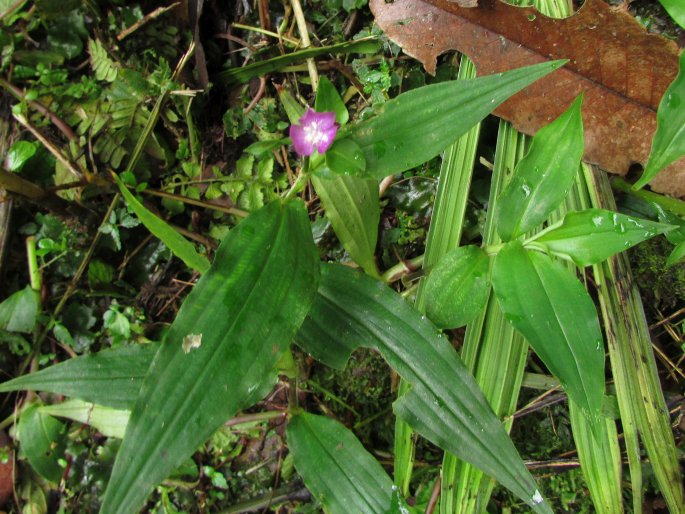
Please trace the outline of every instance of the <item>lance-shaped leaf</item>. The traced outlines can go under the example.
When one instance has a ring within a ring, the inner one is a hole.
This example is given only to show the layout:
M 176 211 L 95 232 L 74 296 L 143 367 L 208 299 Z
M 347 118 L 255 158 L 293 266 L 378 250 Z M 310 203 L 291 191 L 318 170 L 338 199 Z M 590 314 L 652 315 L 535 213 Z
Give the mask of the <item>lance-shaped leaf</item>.
M 363 446 L 351 431 L 336 421 L 325 417 L 302 412 L 291 419 L 287 429 L 287 440 L 289 449 L 294 458 L 295 467 L 309 489 L 327 511 L 333 514 L 381 514 L 390 509 L 393 489 L 393 482 L 379 463 Z
M 116 175 L 113 176 L 116 182 L 129 207 L 134 211 L 140 220 L 149 231 L 165 243 L 177 257 L 184 261 L 187 266 L 201 273 L 205 272 L 209 267 L 209 262 L 206 257 L 198 253 L 192 244 L 160 218 L 155 215 L 151 212 L 133 195 Z
M 338 176 L 328 180 L 313 175 L 312 180 L 314 187 L 322 202 L 326 215 L 342 244 L 354 261 L 358 264 L 368 273 L 374 276 L 378 274 L 374 257 L 377 242 L 378 226 L 380 219 L 379 188 L 376 180 L 349 176 Z
M 456 328 L 465 325 L 476 317 L 484 308 L 490 293 L 489 258 L 483 250 L 474 245 L 456 248 L 445 255 L 431 271 L 425 284 L 426 314 L 437 326 L 444 328 Z
M 674 226 L 641 219 L 602 209 L 588 209 L 580 212 L 571 212 L 567 214 L 560 225 L 540 233 L 524 243 L 526 247 L 539 248 L 558 256 L 571 260 L 577 265 L 581 267 L 599 263 L 614 255 L 656 235 L 670 231 Z
M 579 96 L 567 111 L 551 123 L 539 131 L 533 139 L 529 152 L 516 166 L 513 177 L 499 199 L 495 215 L 495 225 L 500 236 L 505 241 L 512 240 L 541 224 L 563 200 L 573 183 L 583 152 L 583 131 L 581 115 L 582 96 Z
M 395 412 L 418 432 L 445 449 L 485 471 L 526 502 L 537 512 L 551 512 L 540 495 L 533 480 L 500 422 L 489 407 L 482 393 L 448 341 L 437 328 L 396 293 L 380 282 L 347 267 L 336 265 L 322 265 L 322 281 L 316 300 L 295 341 L 317 359 L 337 368 L 343 367 L 353 350 L 361 346 L 376 349 L 402 378 L 410 384 L 411 390 L 394 405 Z
M 299 201 L 282 204 L 276 201 L 253 213 L 228 234 L 220 246 L 212 267 L 202 277 L 183 304 L 152 364 L 132 413 L 100 511 L 109 514 L 128 514 L 138 510 L 153 487 L 162 481 L 222 424 L 240 409 L 248 407 L 267 393 L 276 381 L 275 365 L 293 337 L 313 301 L 319 279 L 318 252 L 312 241 L 309 221 L 303 204 Z
M 351 128 L 349 135 L 362 149 L 366 162 L 365 176 L 380 178 L 415 167 L 436 156 L 508 98 L 538 79 L 561 67 L 567 61 L 551 61 L 502 73 L 469 80 L 450 81 L 431 85 L 406 92 L 384 104 L 379 115 Z
M 133 345 L 102 351 L 95 354 L 78 357 L 49 367 L 43 370 L 16 378 L 0 385 L 0 392 L 6 392 L 22 390 L 45 391 L 76 398 L 89 402 L 118 409 L 132 409 L 137 398 L 144 378 L 159 347 L 159 345 Z
M 349 119 L 349 114 L 340 95 L 331 81 L 325 76 L 321 76 L 319 80 L 318 87 L 316 92 L 315 109 L 318 112 L 334 112 L 336 115 L 336 122 L 342 126 L 346 124 Z
M 546 255 L 525 250 L 519 241 L 508 243 L 495 258 L 492 279 L 493 289 L 505 315 L 515 328 L 521 332 L 548 368 L 561 382 L 570 398 L 584 411 L 594 417 L 599 417 L 604 391 L 604 349 L 595 306 L 584 287 L 570 271 Z
M 661 100 L 657 113 L 657 127 L 652 144 L 648 161 L 643 174 L 633 187 L 640 188 L 644 186 L 664 168 L 685 154 L 685 94 L 685 54 L 681 54 L 679 64 L 679 72 L 674 81 L 669 87 Z

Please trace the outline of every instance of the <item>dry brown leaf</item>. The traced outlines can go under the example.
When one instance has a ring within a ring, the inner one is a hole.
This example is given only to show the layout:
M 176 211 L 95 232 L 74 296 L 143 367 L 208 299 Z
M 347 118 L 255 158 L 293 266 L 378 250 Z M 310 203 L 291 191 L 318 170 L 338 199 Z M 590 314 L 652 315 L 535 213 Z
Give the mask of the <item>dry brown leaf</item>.
M 479 8 L 465 9 L 447 0 L 396 0 L 390 4 L 382 0 L 370 0 L 370 5 L 378 24 L 405 52 L 421 61 L 428 72 L 434 73 L 437 56 L 448 50 L 457 50 L 472 58 L 480 75 L 496 73 L 546 60 L 566 58 L 571 60 L 565 67 L 538 81 L 500 106 L 494 114 L 512 122 L 519 131 L 531 135 L 562 113 L 579 93 L 584 92 L 583 118 L 585 131 L 585 160 L 614 173 L 625 174 L 634 163 L 644 164 L 647 160 L 656 124 L 656 112 L 660 99 L 678 71 L 678 48 L 676 44 L 660 36 L 648 34 L 634 18 L 623 10 L 610 7 L 600 0 L 587 0 L 582 8 L 570 18 L 554 19 L 543 16 L 536 9 L 515 7 L 496 0 L 481 0 Z M 651 182 L 653 189 L 679 196 L 685 196 L 685 158 L 667 168 Z

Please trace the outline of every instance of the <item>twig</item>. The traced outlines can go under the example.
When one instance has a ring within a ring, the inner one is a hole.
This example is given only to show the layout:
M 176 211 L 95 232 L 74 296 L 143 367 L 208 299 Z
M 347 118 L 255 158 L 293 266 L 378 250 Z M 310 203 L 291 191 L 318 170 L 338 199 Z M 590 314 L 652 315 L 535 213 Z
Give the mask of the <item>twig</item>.
M 75 165 L 71 160 L 67 158 L 61 150 L 54 145 L 36 128 L 21 114 L 13 114 L 13 117 L 23 126 L 33 134 L 36 139 L 38 139 L 53 156 L 63 165 L 79 180 L 83 180 L 84 174 Z
M 231 26 L 234 28 L 251 31 L 270 36 L 288 43 L 293 46 L 300 46 L 300 40 L 290 38 L 272 31 L 266 30 L 258 27 L 254 27 L 238 23 L 233 23 Z
M 176 2 L 168 6 L 160 7 L 156 9 L 139 20 L 129 27 L 120 32 L 116 37 L 117 41 L 121 41 L 144 25 L 160 16 L 170 10 L 181 4 L 181 2 Z
M 304 15 L 301 4 L 299 0 L 291 0 L 291 3 L 300 35 L 303 48 L 311 47 L 311 43 Z M 312 88 L 315 93 L 318 88 L 318 74 L 315 62 L 313 58 L 309 58 L 306 60 L 311 82 Z
M 257 92 L 253 98 L 248 106 L 244 109 L 243 113 L 244 115 L 248 113 L 255 107 L 262 97 L 264 93 L 266 85 L 266 80 L 265 76 L 259 76 L 260 83 L 259 88 Z
M 65 122 L 51 110 L 39 102 L 34 100 L 30 101 L 28 101 L 28 105 L 43 115 L 49 118 L 55 127 L 63 133 L 65 137 L 71 141 L 77 140 L 77 137 L 69 125 Z M 18 101 L 25 101 L 25 95 L 20 89 L 3 78 L 0 78 L 0 86 L 2 87 L 15 97 Z
M 438 501 L 440 497 L 441 487 L 441 478 L 442 477 L 438 476 L 435 483 L 428 503 L 425 510 L 425 514 L 432 514 L 437 506 Z

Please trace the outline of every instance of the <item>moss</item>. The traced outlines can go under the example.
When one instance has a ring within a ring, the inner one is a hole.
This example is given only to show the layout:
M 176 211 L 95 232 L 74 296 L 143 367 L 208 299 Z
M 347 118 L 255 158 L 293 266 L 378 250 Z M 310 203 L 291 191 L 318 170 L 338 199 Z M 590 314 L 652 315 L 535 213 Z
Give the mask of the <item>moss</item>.
M 678 264 L 668 267 L 666 265 L 666 260 L 673 247 L 664 238 L 660 237 L 648 241 L 632 249 L 629 254 L 631 264 L 634 277 L 641 291 L 645 305 L 663 309 L 668 309 L 685 300 L 685 263 Z

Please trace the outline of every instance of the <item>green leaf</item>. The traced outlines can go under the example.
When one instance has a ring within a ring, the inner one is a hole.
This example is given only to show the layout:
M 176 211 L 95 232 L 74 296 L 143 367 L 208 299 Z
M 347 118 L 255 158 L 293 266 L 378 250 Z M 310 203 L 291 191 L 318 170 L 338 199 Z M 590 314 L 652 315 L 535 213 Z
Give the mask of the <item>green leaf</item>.
M 298 124 L 300 119 L 306 112 L 307 108 L 300 103 L 287 89 L 281 89 L 279 92 L 279 99 L 286 113 L 291 124 Z
M 130 416 L 130 412 L 125 410 L 119 410 L 78 400 L 69 400 L 62 403 L 40 407 L 40 412 L 47 415 L 67 418 L 82 423 L 90 425 L 96 429 L 103 435 L 107 437 L 123 438 L 126 427 Z
M 676 246 L 669 255 L 666 262 L 666 266 L 671 266 L 678 263 L 682 261 L 685 256 L 685 241 L 682 241 L 676 245 Z
M 525 250 L 520 242 L 511 242 L 504 247 L 495 258 L 492 278 L 493 288 L 503 312 L 515 328 L 521 332 L 550 371 L 559 379 L 570 398 L 585 412 L 596 418 L 600 415 L 604 388 L 604 348 L 594 303 L 583 286 L 569 270 L 545 255 Z
M 322 281 L 315 303 L 296 337 L 296 343 L 317 359 L 336 368 L 342 368 L 353 350 L 361 346 L 377 350 L 398 374 L 411 385 L 411 390 L 393 405 L 396 414 L 427 439 L 485 471 L 526 502 L 537 512 L 551 512 L 540 495 L 533 479 L 523 463 L 499 420 L 493 413 L 479 388 L 448 341 L 439 330 L 400 296 L 382 283 L 345 266 L 324 264 L 322 268 Z
M 418 166 L 437 155 L 509 97 L 538 79 L 561 67 L 567 61 L 551 61 L 544 63 L 470 80 L 457 80 L 435 84 L 415 89 L 402 94 L 384 104 L 378 116 L 351 127 L 348 133 L 361 147 L 367 161 L 365 176 L 380 178 Z
M 64 449 L 63 439 L 64 435 L 64 425 L 54 418 L 41 412 L 38 404 L 33 403 L 23 410 L 19 419 L 17 430 L 22 452 L 27 458 L 32 467 L 45 479 L 56 483 L 60 481 L 63 471 L 58 462 L 59 458 L 63 457 Z
M 268 74 L 280 70 L 293 63 L 326 54 L 347 53 L 373 54 L 379 51 L 381 44 L 376 38 L 372 37 L 323 47 L 311 47 L 270 59 L 245 66 L 231 68 L 219 73 L 218 80 L 227 85 L 234 83 L 246 83 L 252 78 Z
M 638 181 L 633 185 L 633 189 L 642 188 L 664 168 L 685 154 L 685 107 L 683 103 L 685 99 L 685 54 L 681 53 L 679 68 L 679 73 L 662 98 L 657 111 L 657 128 L 653 140 L 649 158 L 642 175 Z
M 659 0 L 664 8 L 669 14 L 674 21 L 683 28 L 685 28 L 685 4 L 680 0 Z
M 349 114 L 340 95 L 331 81 L 325 76 L 320 76 L 315 101 L 315 110 L 318 112 L 334 112 L 336 115 L 336 120 L 341 126 L 346 124 L 349 119 Z
M 685 219 L 682 218 L 665 209 L 660 205 L 656 203 L 651 203 L 652 207 L 656 210 L 658 219 L 662 223 L 677 227 L 676 229 L 666 232 L 665 235 L 666 239 L 671 243 L 675 245 L 685 241 Z
M 158 238 L 178 257 L 190 268 L 202 273 L 208 270 L 209 266 L 209 261 L 195 250 L 194 246 L 165 222 L 143 206 L 121 181 L 118 176 L 112 174 L 120 190 L 128 205 L 136 214 L 140 220 L 150 232 Z
M 380 218 L 379 191 L 377 181 L 372 179 L 362 179 L 357 177 L 341 176 L 328 179 L 312 176 L 312 183 L 321 200 L 327 217 L 340 241 L 355 262 L 361 266 L 367 273 L 373 276 L 379 275 L 374 258 Z
M 7 392 L 21 390 L 43 391 L 78 398 L 82 400 L 118 409 L 132 409 L 140 390 L 143 380 L 158 349 L 159 345 L 131 345 L 103 351 L 95 354 L 78 357 L 49 367 L 43 370 L 16 378 L 0 384 L 0 392 Z
M 495 224 L 498 233 L 505 242 L 516 238 L 541 224 L 564 199 L 573 183 L 584 151 L 583 132 L 581 113 L 582 95 L 580 95 L 566 112 L 548 125 L 539 130 L 532 141 L 530 149 L 523 159 L 517 164 L 511 181 L 502 193 L 495 214 Z
M 100 511 L 109 514 L 126 514 L 137 511 L 153 488 L 163 480 L 218 428 L 238 411 L 251 405 L 264 396 L 276 382 L 275 366 L 307 313 L 314 298 L 319 280 L 318 251 L 313 243 L 309 220 L 303 203 L 299 200 L 284 204 L 276 201 L 253 213 L 228 234 L 218 249 L 213 265 L 201 278 L 185 301 L 159 350 L 145 379 L 130 419 Z
M 25 288 L 12 294 L 12 295 L 0 303 L 0 329 L 6 330 L 12 332 L 31 332 L 35 327 L 39 310 L 39 300 L 36 292 L 30 286 L 26 286 Z
M 335 141 L 325 154 L 325 159 L 327 167 L 333 172 L 340 175 L 346 175 L 361 176 L 366 168 L 366 161 L 364 153 L 359 145 L 352 138 L 344 138 Z
M 33 142 L 23 141 L 16 141 L 10 148 L 7 154 L 6 161 L 6 169 L 11 172 L 17 172 L 21 170 L 24 165 L 36 152 L 38 148 L 38 144 Z
M 540 233 L 524 243 L 526 248 L 538 248 L 555 255 L 572 260 L 577 265 L 583 267 L 601 262 L 612 256 L 656 235 L 670 231 L 673 226 L 641 219 L 602 209 L 588 209 L 580 212 L 571 212 L 567 214 L 560 225 Z
M 293 417 L 288 424 L 287 433 L 288 448 L 293 456 L 296 469 L 313 495 L 322 505 L 325 511 L 334 514 L 378 514 L 386 512 L 390 507 L 393 488 L 393 482 L 379 463 L 362 445 L 352 432 L 339 423 L 329 418 L 303 412 Z
M 426 313 L 433 323 L 442 328 L 455 328 L 463 326 L 474 319 L 483 309 L 487 302 L 490 292 L 490 283 L 489 258 L 483 250 L 474 245 L 454 248 L 440 259 L 436 265 L 430 272 L 425 285 Z

